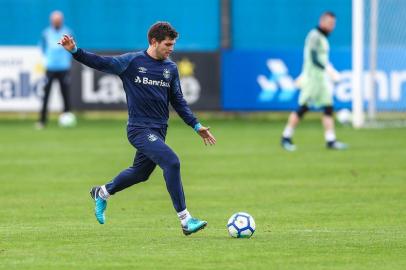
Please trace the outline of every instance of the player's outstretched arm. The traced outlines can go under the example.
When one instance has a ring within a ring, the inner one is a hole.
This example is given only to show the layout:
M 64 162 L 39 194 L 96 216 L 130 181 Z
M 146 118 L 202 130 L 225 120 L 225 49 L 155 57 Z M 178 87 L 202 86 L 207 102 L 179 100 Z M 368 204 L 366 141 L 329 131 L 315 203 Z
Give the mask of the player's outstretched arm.
M 65 34 L 58 43 L 59 44 L 63 46 L 67 51 L 72 52 L 73 52 L 76 47 L 76 44 L 73 38 Z
M 215 137 L 211 133 L 209 127 L 205 127 L 201 125 L 193 114 L 188 105 L 182 94 L 180 82 L 179 77 L 177 70 L 176 69 L 175 77 L 171 83 L 170 96 L 170 102 L 172 106 L 185 123 L 192 127 L 203 139 L 205 145 L 215 145 L 216 141 Z
M 121 74 L 128 66 L 132 58 L 132 54 L 125 54 L 117 56 L 102 56 L 88 52 L 82 49 L 78 49 L 73 37 L 69 36 L 65 34 L 58 43 L 64 47 L 68 51 L 72 53 L 74 58 L 78 61 L 85 65 L 100 71 L 115 74 Z
M 200 126 L 197 131 L 198 134 L 202 137 L 205 144 L 206 145 L 215 145 L 216 141 L 215 137 L 211 134 L 210 129 L 209 127 Z

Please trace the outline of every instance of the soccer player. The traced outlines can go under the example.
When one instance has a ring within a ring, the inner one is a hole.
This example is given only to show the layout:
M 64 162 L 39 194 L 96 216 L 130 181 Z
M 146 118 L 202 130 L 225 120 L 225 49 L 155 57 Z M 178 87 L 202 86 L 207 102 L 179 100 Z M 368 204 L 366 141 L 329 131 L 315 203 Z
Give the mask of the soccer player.
M 71 62 L 72 56 L 57 44 L 57 42 L 62 34 L 65 33 L 72 35 L 72 31 L 68 27 L 63 25 L 63 13 L 59 11 L 53 11 L 50 16 L 50 26 L 43 31 L 40 46 L 45 59 L 46 75 L 46 84 L 44 88 L 44 96 L 39 120 L 36 124 L 36 129 L 43 129 L 47 123 L 47 109 L 50 92 L 53 80 L 55 79 L 59 82 L 64 104 L 64 111 L 65 113 L 70 111 L 69 91 L 70 82 L 69 77 L 69 71 L 71 67 Z
M 176 154 L 165 142 L 169 112 L 169 102 L 186 124 L 190 126 L 202 137 L 205 144 L 214 145 L 216 140 L 207 127 L 202 126 L 191 111 L 184 98 L 181 90 L 178 72 L 176 64 L 168 58 L 173 51 L 178 34 L 174 28 L 167 22 L 157 22 L 151 26 L 148 32 L 148 38 L 149 46 L 147 50 L 129 53 L 117 56 L 100 56 L 86 51 L 77 47 L 72 37 L 64 35 L 59 43 L 73 55 L 74 59 L 94 69 L 118 75 L 122 80 L 127 99 L 128 113 L 127 136 L 129 141 L 137 150 L 132 166 L 119 173 L 112 181 L 101 186 L 92 187 L 90 193 L 95 202 L 95 216 L 100 224 L 105 224 L 105 212 L 108 198 L 115 193 L 134 185 L 147 180 L 157 165 L 162 168 L 164 179 L 174 207 L 180 220 L 183 232 L 186 236 L 202 229 L 207 225 L 206 221 L 200 220 L 191 216 L 186 207 L 185 199 L 180 172 L 180 162 Z
M 308 110 L 310 106 L 323 109 L 322 123 L 324 127 L 326 144 L 327 149 L 334 149 L 338 150 L 345 149 L 346 145 L 336 140 L 333 113 L 333 100 L 328 86 L 327 75 L 337 75 L 337 73 L 329 62 L 329 48 L 328 35 L 335 29 L 336 19 L 334 13 L 330 12 L 324 12 L 319 19 L 319 25 L 308 33 L 305 41 L 304 54 L 304 62 L 301 75 L 298 80 L 301 89 L 299 99 L 299 108 L 290 114 L 287 124 L 283 132 L 281 140 L 281 144 L 283 148 L 289 151 L 295 151 L 296 147 L 293 143 L 292 139 L 295 128 Z

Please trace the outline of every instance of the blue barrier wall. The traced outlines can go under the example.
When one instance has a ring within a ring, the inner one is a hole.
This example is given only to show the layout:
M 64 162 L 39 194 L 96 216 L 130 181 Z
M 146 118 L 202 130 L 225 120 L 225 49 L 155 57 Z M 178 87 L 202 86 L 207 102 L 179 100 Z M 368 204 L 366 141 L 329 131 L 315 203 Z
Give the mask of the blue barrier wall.
M 302 47 L 305 37 L 309 30 L 317 25 L 320 14 L 324 11 L 329 10 L 334 12 L 337 16 L 337 25 L 335 30 L 330 39 L 332 48 L 343 47 L 349 47 L 351 44 L 351 0 L 234 0 L 232 10 L 232 39 L 233 48 L 240 49 L 258 49 L 281 48 L 293 48 Z
M 246 111 L 257 110 L 293 110 L 297 108 L 299 90 L 295 82 L 301 71 L 302 65 L 302 49 L 286 49 L 280 50 L 257 51 L 239 50 L 224 51 L 222 55 L 222 107 L 226 110 L 242 110 Z M 406 53 L 401 49 L 390 49 L 380 51 L 378 58 L 383 60 L 377 71 L 376 94 L 376 106 L 379 111 L 406 111 Z M 331 81 L 331 89 L 333 96 L 335 109 L 351 108 L 352 90 L 351 53 L 349 49 L 331 51 L 330 58 L 331 62 L 341 74 L 341 79 L 333 85 Z M 363 77 L 364 83 L 369 83 L 369 74 L 365 73 Z M 365 92 L 363 96 L 366 103 L 369 94 Z
M 220 45 L 220 0 L 173 0 L 169 2 L 164 0 L 86 0 L 0 0 L 0 45 L 35 45 L 43 28 L 47 26 L 49 13 L 55 9 L 59 9 L 65 13 L 67 23 L 75 32 L 77 39 L 84 48 L 104 50 L 126 50 L 136 48 L 142 48 L 146 46 L 145 34 L 151 24 L 158 20 L 168 20 L 182 33 L 177 45 L 178 50 L 206 50 L 210 51 L 218 49 Z M 321 12 L 328 9 L 336 12 L 338 19 L 337 28 L 331 38 L 332 47 L 341 47 L 350 46 L 351 36 L 351 0 L 241 0 L 232 0 L 231 4 L 232 46 L 237 49 L 254 49 L 281 48 L 302 46 L 304 38 L 309 29 L 315 26 Z
M 136 48 L 144 48 L 147 44 L 145 36 L 149 26 L 157 20 L 168 20 L 178 29 L 181 34 L 177 44 L 177 50 L 185 50 L 212 51 L 220 48 L 220 0 L 174 0 L 170 1 L 162 0 L 46 0 L 0 0 L 0 45 L 35 45 L 43 28 L 47 26 L 49 13 L 55 9 L 59 9 L 65 13 L 67 24 L 75 31 L 76 37 L 81 46 L 89 49 L 108 50 L 128 50 Z M 332 47 L 345 47 L 350 46 L 351 36 L 351 0 L 231 0 L 232 44 L 235 49 L 259 49 L 295 47 L 303 45 L 304 38 L 309 29 L 315 26 L 320 13 L 325 10 L 331 10 L 337 13 L 338 21 L 337 28 L 331 38 Z
M 219 0 L 174 0 L 170 1 L 162 0 L 71 0 L 0 0 L 0 45 L 34 45 L 38 43 L 42 29 L 48 25 L 49 13 L 53 10 L 58 9 L 65 13 L 66 25 L 71 27 L 75 34 L 80 46 L 90 49 L 107 50 L 130 50 L 136 48 L 143 48 L 147 46 L 146 34 L 150 25 L 158 20 L 165 20 L 170 22 L 181 34 L 176 46 L 177 50 L 188 50 L 209 51 L 218 49 L 220 40 L 220 7 Z

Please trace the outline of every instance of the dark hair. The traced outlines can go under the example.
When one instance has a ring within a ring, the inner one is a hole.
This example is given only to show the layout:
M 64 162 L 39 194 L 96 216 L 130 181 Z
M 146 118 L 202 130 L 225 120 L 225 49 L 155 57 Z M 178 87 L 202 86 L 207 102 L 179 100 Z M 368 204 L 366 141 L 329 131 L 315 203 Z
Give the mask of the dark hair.
M 159 21 L 157 22 L 151 26 L 148 32 L 148 41 L 150 45 L 151 43 L 153 38 L 154 38 L 159 42 L 163 41 L 164 40 L 168 37 L 171 39 L 176 39 L 178 36 L 178 32 L 167 22 L 163 22 Z
M 331 17 L 336 18 L 336 16 L 334 12 L 330 11 L 325 11 L 324 13 L 323 11 L 322 17 L 326 16 L 330 16 Z

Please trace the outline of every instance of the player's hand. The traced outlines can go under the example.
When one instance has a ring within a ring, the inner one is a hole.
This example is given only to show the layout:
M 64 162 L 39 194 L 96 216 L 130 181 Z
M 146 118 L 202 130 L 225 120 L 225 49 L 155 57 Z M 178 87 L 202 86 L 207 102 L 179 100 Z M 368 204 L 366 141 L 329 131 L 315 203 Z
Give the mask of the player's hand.
M 216 140 L 209 130 L 211 128 L 202 126 L 197 132 L 203 139 L 205 145 L 214 145 L 216 142 Z
M 333 83 L 339 83 L 341 79 L 341 73 L 335 69 L 333 65 L 330 63 L 328 63 L 326 67 L 326 71 L 330 79 Z
M 60 41 L 57 43 L 63 46 L 66 50 L 71 51 L 76 47 L 76 44 L 73 38 L 74 37 L 69 36 L 65 34 L 64 34 Z

